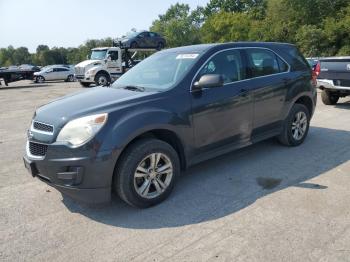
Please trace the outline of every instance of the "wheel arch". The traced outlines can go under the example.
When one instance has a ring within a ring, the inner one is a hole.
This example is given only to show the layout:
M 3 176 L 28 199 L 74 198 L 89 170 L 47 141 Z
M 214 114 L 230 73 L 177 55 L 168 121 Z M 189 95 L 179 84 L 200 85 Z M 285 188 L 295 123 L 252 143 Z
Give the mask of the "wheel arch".
M 111 80 L 111 76 L 110 76 L 109 72 L 104 69 L 99 70 L 95 75 L 94 78 L 96 81 L 96 77 L 100 74 L 104 74 L 108 76 L 109 78 L 109 80 Z
M 182 170 L 186 169 L 187 165 L 184 146 L 179 136 L 172 130 L 164 128 L 155 128 L 153 129 L 145 130 L 132 137 L 125 145 L 121 150 L 120 154 L 116 162 L 116 166 L 120 160 L 122 155 L 128 147 L 129 147 L 134 143 L 140 139 L 153 138 L 160 140 L 167 143 L 174 148 L 174 149 L 177 153 L 179 157 L 181 168 Z
M 306 95 L 302 95 L 304 96 L 300 96 L 294 103 L 295 104 L 301 104 L 307 107 L 308 111 L 309 111 L 310 115 L 312 115 L 314 110 L 314 107 L 312 99 L 308 96 Z

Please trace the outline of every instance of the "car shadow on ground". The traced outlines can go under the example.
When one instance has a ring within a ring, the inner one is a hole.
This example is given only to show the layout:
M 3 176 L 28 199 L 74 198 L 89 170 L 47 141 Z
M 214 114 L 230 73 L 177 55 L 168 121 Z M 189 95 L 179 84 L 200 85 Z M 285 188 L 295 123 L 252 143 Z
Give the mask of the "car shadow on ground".
M 224 217 L 240 210 L 252 204 L 257 200 L 265 196 L 288 187 L 298 187 L 307 190 L 327 190 L 328 185 L 321 185 L 307 181 L 337 167 L 350 159 L 350 132 L 339 130 L 316 127 L 311 127 L 309 135 L 303 145 L 292 148 L 281 146 L 273 139 L 265 141 L 238 151 L 222 156 L 195 166 L 186 171 L 178 180 L 173 192 L 167 200 L 157 206 L 146 209 L 139 209 L 133 208 L 124 203 L 118 197 L 113 197 L 111 204 L 101 207 L 90 207 L 77 204 L 68 198 L 64 198 L 63 202 L 71 212 L 77 212 L 98 222 L 118 227 L 148 229 L 152 228 L 175 227 L 209 221 Z

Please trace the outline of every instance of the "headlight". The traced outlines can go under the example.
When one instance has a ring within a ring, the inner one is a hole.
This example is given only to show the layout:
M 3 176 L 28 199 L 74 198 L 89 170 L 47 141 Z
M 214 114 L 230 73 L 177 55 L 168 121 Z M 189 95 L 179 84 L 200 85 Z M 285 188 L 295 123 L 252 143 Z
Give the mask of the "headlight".
M 96 70 L 94 69 L 90 69 L 92 70 L 89 70 L 85 73 L 88 75 L 92 75 L 96 73 Z
M 67 142 L 75 147 L 80 146 L 87 142 L 94 137 L 107 121 L 108 113 L 104 113 L 102 114 L 92 115 L 72 120 L 66 124 L 60 132 L 56 140 L 58 142 Z

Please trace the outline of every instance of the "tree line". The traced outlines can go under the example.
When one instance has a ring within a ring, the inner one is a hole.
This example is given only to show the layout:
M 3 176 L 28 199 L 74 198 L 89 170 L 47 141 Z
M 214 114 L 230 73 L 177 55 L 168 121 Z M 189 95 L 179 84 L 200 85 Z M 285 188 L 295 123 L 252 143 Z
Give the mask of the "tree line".
M 206 6 L 200 6 L 193 10 L 186 4 L 178 3 L 169 7 L 166 12 L 153 21 L 150 30 L 161 33 L 166 39 L 168 47 L 173 47 L 193 44 L 219 42 L 240 41 L 276 41 L 293 43 L 298 46 L 305 56 L 321 56 L 350 55 L 350 2 L 346 0 L 210 0 Z M 14 65 L 28 63 L 39 65 L 58 64 L 75 64 L 84 60 L 92 48 L 99 46 L 112 46 L 112 38 L 97 40 L 89 40 L 78 47 L 72 48 L 55 47 L 51 49 L 45 45 L 39 45 L 34 54 L 30 54 L 26 47 L 13 48 L 12 46 L 0 49 L 0 66 Z

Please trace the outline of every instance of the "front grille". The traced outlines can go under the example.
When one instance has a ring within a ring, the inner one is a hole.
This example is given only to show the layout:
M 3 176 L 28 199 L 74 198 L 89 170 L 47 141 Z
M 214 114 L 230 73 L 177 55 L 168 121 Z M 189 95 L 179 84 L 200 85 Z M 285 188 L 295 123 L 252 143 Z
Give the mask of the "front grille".
M 33 123 L 33 127 L 34 129 L 46 132 L 53 133 L 53 129 L 54 129 L 52 125 L 45 124 L 40 122 L 36 122 L 36 121 Z
M 75 67 L 75 74 L 78 75 L 84 75 L 85 72 L 83 71 L 85 71 L 84 68 L 85 67 Z
M 29 150 L 32 155 L 37 156 L 45 156 L 47 151 L 48 146 L 47 145 L 31 142 L 29 142 Z

